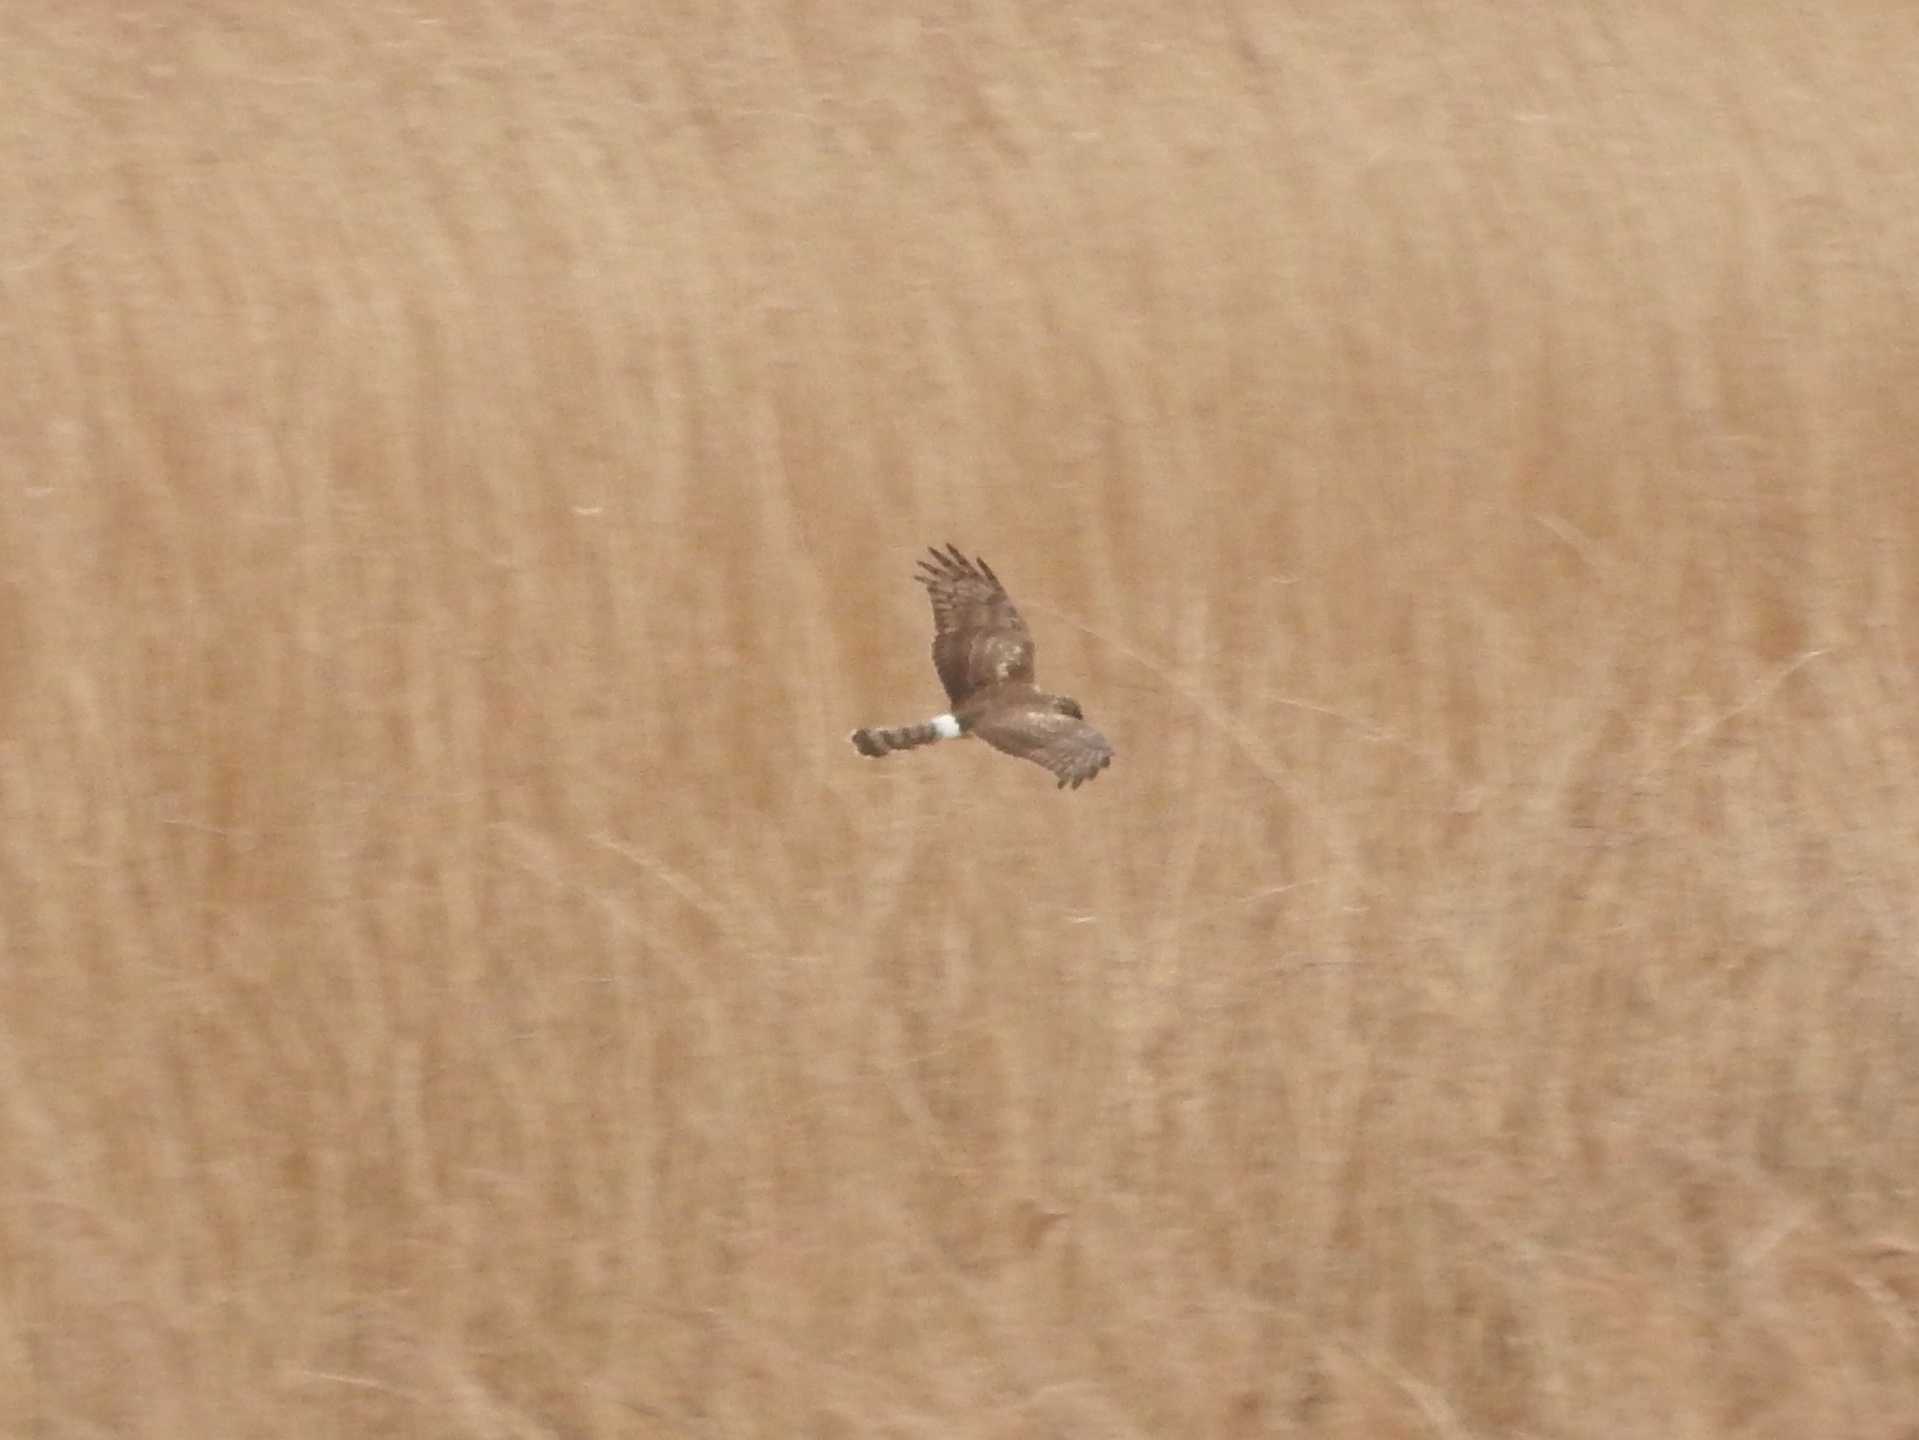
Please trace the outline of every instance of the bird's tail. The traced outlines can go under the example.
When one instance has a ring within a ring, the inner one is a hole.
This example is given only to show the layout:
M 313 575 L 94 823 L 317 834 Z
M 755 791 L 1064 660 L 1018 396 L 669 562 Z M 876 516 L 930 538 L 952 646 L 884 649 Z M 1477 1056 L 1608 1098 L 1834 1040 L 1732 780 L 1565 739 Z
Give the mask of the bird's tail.
M 958 738 L 961 733 L 957 720 L 949 714 L 937 716 L 926 722 L 907 726 L 863 728 L 853 731 L 849 738 L 856 749 L 863 755 L 878 758 L 894 751 L 919 747 L 944 739 Z

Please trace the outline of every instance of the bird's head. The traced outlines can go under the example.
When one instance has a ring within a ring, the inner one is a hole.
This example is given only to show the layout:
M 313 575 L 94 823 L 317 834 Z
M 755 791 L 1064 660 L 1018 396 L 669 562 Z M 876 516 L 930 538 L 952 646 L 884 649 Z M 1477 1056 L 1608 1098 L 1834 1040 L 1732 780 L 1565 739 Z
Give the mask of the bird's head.
M 1054 707 L 1057 712 L 1075 719 L 1083 720 L 1084 716 L 1081 707 L 1076 700 L 1063 696 L 1054 698 Z

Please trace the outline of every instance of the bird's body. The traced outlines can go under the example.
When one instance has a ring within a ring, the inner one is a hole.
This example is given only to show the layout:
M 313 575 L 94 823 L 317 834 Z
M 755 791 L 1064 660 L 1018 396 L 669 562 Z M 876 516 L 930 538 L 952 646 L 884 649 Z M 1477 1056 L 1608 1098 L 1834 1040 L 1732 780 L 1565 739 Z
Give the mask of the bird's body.
M 874 758 L 947 739 L 975 736 L 1006 753 L 1038 763 L 1055 775 L 1060 787 L 1077 787 L 1110 765 L 1114 751 L 1103 735 L 1086 722 L 1076 701 L 1041 690 L 1033 681 L 1035 649 L 1031 634 L 994 572 L 981 560 L 969 561 L 950 544 L 946 551 L 931 550 L 932 561 L 921 560 L 918 580 L 928 588 L 936 626 L 931 658 L 954 709 L 917 725 L 859 729 L 849 737 L 860 753 Z

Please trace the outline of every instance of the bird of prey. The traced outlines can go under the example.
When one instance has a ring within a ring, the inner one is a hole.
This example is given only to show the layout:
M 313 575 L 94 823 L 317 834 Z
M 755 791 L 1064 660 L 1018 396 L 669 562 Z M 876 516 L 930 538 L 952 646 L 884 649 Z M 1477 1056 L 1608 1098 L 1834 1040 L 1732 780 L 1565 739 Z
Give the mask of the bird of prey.
M 928 589 L 934 617 L 933 663 L 953 708 L 920 724 L 894 728 L 863 728 L 851 732 L 850 741 L 861 754 L 874 758 L 947 739 L 977 737 L 1005 753 L 1037 763 L 1055 775 L 1059 788 L 1080 786 L 1110 764 L 1115 753 L 1106 738 L 1086 721 L 1077 701 L 1043 691 L 1033 683 L 1035 647 L 1031 633 L 993 570 L 982 560 L 969 560 L 953 545 L 928 551 L 932 559 L 920 561 L 916 579 Z

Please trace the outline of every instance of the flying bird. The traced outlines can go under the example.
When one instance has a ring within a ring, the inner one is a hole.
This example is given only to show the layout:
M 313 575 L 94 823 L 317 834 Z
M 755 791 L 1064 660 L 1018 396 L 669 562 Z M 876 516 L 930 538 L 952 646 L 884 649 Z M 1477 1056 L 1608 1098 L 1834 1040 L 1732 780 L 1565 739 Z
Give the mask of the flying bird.
M 1041 765 L 1056 777 L 1059 788 L 1077 787 L 1111 764 L 1114 752 L 1106 738 L 1086 721 L 1076 700 L 1042 691 L 1033 683 L 1035 646 L 1031 633 L 993 570 L 982 560 L 970 560 L 950 543 L 945 551 L 930 549 L 931 560 L 920 560 L 916 579 L 928 589 L 934 618 L 933 663 L 953 708 L 920 724 L 894 728 L 863 728 L 851 732 L 850 741 L 861 754 L 874 758 L 943 740 L 976 737 L 1006 753 Z

